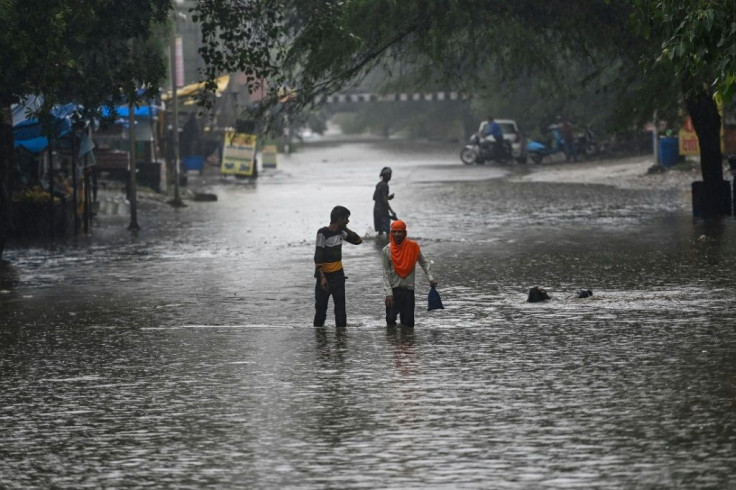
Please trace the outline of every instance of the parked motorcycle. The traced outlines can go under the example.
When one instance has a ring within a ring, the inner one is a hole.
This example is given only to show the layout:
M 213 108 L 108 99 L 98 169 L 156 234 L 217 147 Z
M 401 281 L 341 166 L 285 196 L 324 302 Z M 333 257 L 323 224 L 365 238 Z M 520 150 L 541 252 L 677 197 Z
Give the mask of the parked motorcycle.
M 575 143 L 576 151 L 578 156 L 582 156 L 586 158 L 594 158 L 600 155 L 604 151 L 603 144 L 598 142 L 595 133 L 589 128 L 586 126 L 584 132 L 576 136 Z
M 531 139 L 527 144 L 527 152 L 532 161 L 536 164 L 540 164 L 545 158 L 558 153 L 564 153 L 565 148 L 563 139 L 560 131 L 557 127 L 550 130 L 551 136 L 551 144 L 545 144 Z
M 471 136 L 468 146 L 467 144 L 460 152 L 460 159 L 464 164 L 469 165 L 474 163 L 483 164 L 487 161 L 493 160 L 499 163 L 506 163 L 512 161 L 512 146 L 508 141 L 504 140 L 500 143 L 492 142 L 482 142 L 481 138 L 477 133 Z

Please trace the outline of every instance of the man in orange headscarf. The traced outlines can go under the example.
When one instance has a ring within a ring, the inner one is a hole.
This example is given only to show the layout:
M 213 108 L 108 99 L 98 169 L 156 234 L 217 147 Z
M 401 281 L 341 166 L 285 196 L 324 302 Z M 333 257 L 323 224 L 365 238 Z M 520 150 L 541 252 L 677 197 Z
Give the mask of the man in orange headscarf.
M 415 292 L 414 294 L 416 264 L 419 263 L 429 281 L 430 286 L 435 287 L 438 283 L 431 274 L 429 264 L 423 256 L 419 244 L 407 238 L 406 224 L 400 220 L 391 223 L 390 242 L 382 251 L 382 256 L 387 326 L 396 326 L 397 315 L 402 325 L 413 328 L 414 324 Z

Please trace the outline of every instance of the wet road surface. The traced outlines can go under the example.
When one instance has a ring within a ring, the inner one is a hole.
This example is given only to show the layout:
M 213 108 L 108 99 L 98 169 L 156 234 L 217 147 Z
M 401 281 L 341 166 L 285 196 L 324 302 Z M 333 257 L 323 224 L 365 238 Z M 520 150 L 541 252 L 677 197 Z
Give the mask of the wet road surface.
M 678 191 L 627 190 L 608 186 L 521 181 L 511 177 L 545 168 L 461 166 L 455 147 L 421 143 L 314 144 L 289 157 L 280 155 L 278 171 L 264 171 L 256 184 L 193 177 L 201 188 L 219 195 L 216 203 L 195 203 L 179 211 L 149 200 L 139 206 L 140 233 L 132 237 L 125 229 L 127 217 L 100 216 L 92 238 L 54 249 L 9 250 L 0 271 L 0 487 L 7 488 L 587 488 L 736 488 L 736 221 L 709 224 L 691 219 L 688 200 Z M 433 265 L 446 310 L 425 312 L 426 282 L 418 271 L 416 329 L 388 329 L 384 326 L 379 248 L 385 243 L 372 232 L 372 193 L 381 167 L 393 167 L 392 204 Z M 348 303 L 348 329 L 336 332 L 330 307 L 326 328 L 313 329 L 313 238 L 337 203 L 352 209 L 350 228 L 367 237 L 363 246 L 344 245 Z M 544 285 L 554 299 L 544 304 L 525 303 L 528 287 Z M 593 298 L 574 299 L 578 289 L 593 289 Z

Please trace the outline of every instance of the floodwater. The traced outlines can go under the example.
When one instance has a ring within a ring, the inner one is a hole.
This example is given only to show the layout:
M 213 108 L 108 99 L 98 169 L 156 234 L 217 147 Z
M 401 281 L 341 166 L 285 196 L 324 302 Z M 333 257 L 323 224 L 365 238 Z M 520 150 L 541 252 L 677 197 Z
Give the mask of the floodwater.
M 178 210 L 148 199 L 139 204 L 140 233 L 131 237 L 125 216 L 100 215 L 92 238 L 55 248 L 10 249 L 0 267 L 0 488 L 492 488 L 496 489 L 643 488 L 736 488 L 736 220 L 708 223 L 691 219 L 688 198 L 678 191 L 630 190 L 600 185 L 549 183 L 508 178 L 545 167 L 461 166 L 455 146 L 392 142 L 314 143 L 289 157 L 280 155 L 279 170 L 262 172 L 256 184 L 192 177 L 200 189 L 218 194 L 218 202 L 193 202 Z M 446 309 L 427 313 L 425 276 L 418 271 L 417 327 L 413 330 L 385 327 L 379 251 L 383 244 L 372 231 L 372 192 L 382 166 L 393 166 L 394 207 L 431 262 Z M 313 328 L 313 239 L 336 203 L 352 209 L 350 227 L 367 238 L 361 246 L 343 246 L 348 301 L 348 328 L 336 332 L 330 307 L 325 328 Z M 545 286 L 553 299 L 545 304 L 525 303 L 528 287 Z M 575 299 L 578 289 L 593 289 L 593 298 Z

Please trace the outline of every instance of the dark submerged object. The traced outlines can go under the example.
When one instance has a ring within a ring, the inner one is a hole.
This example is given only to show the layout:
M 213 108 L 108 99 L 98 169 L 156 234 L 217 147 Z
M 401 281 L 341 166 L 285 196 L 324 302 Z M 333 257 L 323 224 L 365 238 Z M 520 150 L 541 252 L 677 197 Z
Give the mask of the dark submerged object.
M 545 289 L 536 286 L 529 289 L 528 297 L 527 301 L 532 303 L 545 301 L 551 299 L 547 293 Z
M 213 202 L 218 200 L 217 196 L 216 194 L 208 193 L 195 193 L 194 196 L 193 200 L 195 201 L 202 202 Z
M 579 298 L 586 298 L 594 296 L 592 290 L 588 290 L 590 289 L 586 290 L 581 290 L 578 292 L 576 297 Z

